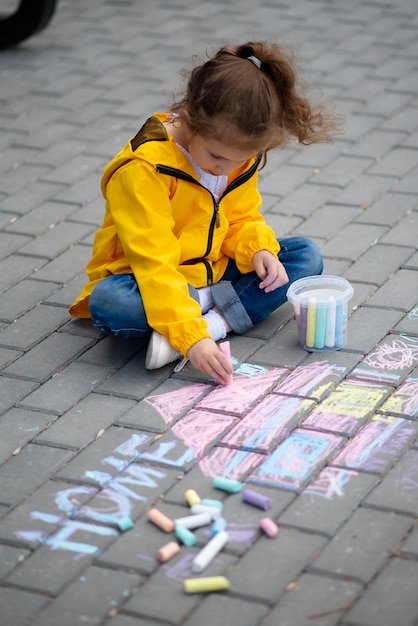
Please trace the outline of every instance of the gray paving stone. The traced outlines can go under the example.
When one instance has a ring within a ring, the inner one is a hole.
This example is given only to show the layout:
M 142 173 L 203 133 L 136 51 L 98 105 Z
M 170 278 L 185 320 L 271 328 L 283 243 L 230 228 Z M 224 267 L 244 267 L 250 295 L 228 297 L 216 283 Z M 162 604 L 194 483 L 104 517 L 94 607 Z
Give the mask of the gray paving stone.
M 0 463 L 4 462 L 18 449 L 34 439 L 38 433 L 47 428 L 53 419 L 50 415 L 33 411 L 28 411 L 15 408 L 11 408 L 1 416 L 0 422 L 3 430 L 8 434 L 7 438 L 0 439 Z
M 332 163 L 321 169 L 319 173 L 315 175 L 315 183 L 320 184 L 337 185 L 340 187 L 344 187 L 354 179 L 361 173 L 369 169 L 373 162 L 371 159 L 365 157 L 361 157 L 342 155 L 333 160 Z
M 385 564 L 390 554 L 390 550 L 395 548 L 413 525 L 412 520 L 405 516 L 401 516 L 391 512 L 383 512 L 362 508 L 358 508 L 347 522 L 337 532 L 312 565 L 313 571 L 321 571 L 359 580 L 365 584 L 369 582 L 374 576 Z
M 393 185 L 393 179 L 382 176 L 373 176 L 365 174 L 360 176 L 354 181 L 333 196 L 333 202 L 340 204 L 353 206 L 366 207 L 375 202 Z
M 123 415 L 134 405 L 134 401 L 97 394 L 92 394 L 83 399 L 46 429 L 36 439 L 37 443 L 53 445 L 60 445 L 64 447 L 79 449 L 83 448 L 93 441 L 102 431 L 118 421 L 118 416 Z
M 231 583 L 231 588 L 234 592 L 249 598 L 269 603 L 274 604 L 290 582 L 297 578 L 305 568 L 309 566 L 326 542 L 325 538 L 318 535 L 305 533 L 287 528 L 281 528 L 274 541 L 274 551 L 270 539 L 262 536 L 247 554 L 241 558 L 239 566 L 234 568 L 228 577 Z
M 122 340 L 118 338 L 110 336 L 105 336 L 97 343 L 86 351 L 79 357 L 79 361 L 96 365 L 108 366 L 117 369 L 124 365 L 129 359 L 143 348 L 144 344 L 144 340 L 140 339 L 134 339 L 127 341 Z
M 128 596 L 136 590 L 143 580 L 137 575 L 93 566 L 85 570 L 84 574 L 76 579 L 56 600 L 50 601 L 47 607 L 41 611 L 37 619 L 33 622 L 34 626 L 56 626 L 57 622 L 64 626 L 73 626 L 75 618 L 78 622 L 96 621 L 98 615 L 102 620 L 109 611 L 123 604 Z
M 398 462 L 386 475 L 367 497 L 364 502 L 369 505 L 385 510 L 390 509 L 397 512 L 406 514 L 416 516 L 417 506 L 417 500 L 416 496 L 417 488 L 417 480 L 416 482 L 418 451 L 413 449 L 406 452 Z
M 23 314 L 37 305 L 57 287 L 54 284 L 45 282 L 30 280 L 23 280 L 10 289 L 2 295 L 0 305 L 0 320 L 11 323 Z
M 400 221 L 382 238 L 382 243 L 391 243 L 398 245 L 416 247 L 416 238 L 414 241 L 414 233 L 416 233 L 418 228 L 418 215 L 416 211 L 404 215 Z
M 368 303 L 371 306 L 379 306 L 407 311 L 418 304 L 418 298 L 416 290 L 418 275 L 417 271 L 400 269 L 392 276 L 373 294 Z
M 5 368 L 4 373 L 13 376 L 25 378 L 41 382 L 45 382 L 48 378 L 70 362 L 93 343 L 93 339 L 86 337 L 68 335 L 64 333 L 53 333 L 48 336 L 42 341 L 30 349 L 17 360 L 9 366 Z M 61 309 L 55 309 L 61 313 L 61 322 L 65 314 Z M 34 319 L 42 319 L 39 313 Z M 49 322 L 53 320 L 53 316 L 49 316 Z M 27 331 L 30 335 L 30 326 Z M 42 337 L 38 337 L 38 342 Z M 32 340 L 29 337 L 27 341 Z M 44 334 L 47 335 L 46 329 Z M 22 341 L 26 338 L 23 336 Z M 30 344 L 26 347 L 30 348 Z M 52 333 L 52 326 L 50 330 Z
M 33 257 L 25 257 L 17 255 L 12 255 L 1 261 L 0 262 L 0 292 L 2 292 L 16 284 L 21 280 L 29 276 L 40 268 L 45 264 L 45 260 Z
M 15 212 L 20 215 L 24 215 L 47 200 L 51 200 L 60 189 L 64 189 L 64 185 L 58 185 L 54 183 L 48 183 L 40 181 L 34 181 L 26 184 L 19 189 L 10 196 L 7 196 L 0 201 L 0 210 Z M 42 169 L 47 170 L 50 168 L 43 168 Z
M 386 230 L 383 226 L 367 225 L 347 224 L 321 248 L 321 252 L 325 257 L 329 256 L 334 257 L 346 258 L 354 261 L 357 257 L 363 253 L 373 245 L 385 234 Z
M 2 579 L 6 576 L 20 563 L 29 555 L 29 551 L 21 548 L 5 545 L 0 545 L 0 578 Z
M 411 256 L 414 248 L 408 248 L 392 245 L 390 247 L 386 245 L 376 244 L 370 248 L 353 263 L 343 275 L 350 281 L 363 281 L 367 278 L 367 282 L 371 282 L 378 286 L 386 282 L 396 270 Z
M 5 348 L 0 348 L 0 369 L 2 369 L 20 357 L 23 353 L 19 351 L 11 349 Z M 0 324 L 1 329 L 4 326 Z
M 377 477 L 353 471 L 329 467 L 322 470 L 318 476 L 290 505 L 278 519 L 279 526 L 283 524 L 310 531 L 320 532 L 332 536 L 349 517 L 371 489 L 378 481 Z
M 2 619 L 7 626 L 22 626 L 36 612 L 46 605 L 48 601 L 46 597 L 42 595 L 29 592 L 21 589 L 5 588 L 0 588 L 0 604 L 2 608 Z
M 418 527 L 415 525 L 411 532 L 406 539 L 402 544 L 400 548 L 401 553 L 407 556 L 414 556 L 418 555 Z
M 27 350 L 48 336 L 49 332 L 56 330 L 64 323 L 68 316 L 67 312 L 60 308 L 40 305 L 26 313 L 6 328 L 0 332 L 0 344 L 16 349 Z
M 53 202 L 45 202 L 13 222 L 6 230 L 7 232 L 20 233 L 27 235 L 36 236 L 55 226 L 60 222 L 65 219 L 79 207 L 75 204 L 68 204 Z
M 20 252 L 24 254 L 28 254 L 52 259 L 56 256 L 62 253 L 80 240 L 88 236 L 94 228 L 90 225 L 74 223 L 69 229 L 67 222 L 63 222 L 37 236 L 34 240 L 21 247 Z
M 277 206 L 277 210 L 292 215 L 307 217 L 320 207 L 334 198 L 339 189 L 337 186 L 319 185 L 310 183 L 306 183 L 295 190 L 292 190 L 285 198 L 281 199 Z
M 37 383 L 1 376 L 0 379 L 0 389 L 1 393 L 0 397 L 1 401 L 0 408 L 0 412 L 5 412 L 16 404 L 20 400 L 26 396 L 32 391 L 38 387 Z
M 17 454 L 3 464 L 2 471 L 2 482 L 1 499 L 3 503 L 11 504 L 15 505 L 41 485 L 63 465 L 71 459 L 73 455 L 71 452 L 55 448 L 33 444 L 28 444 Z
M 416 625 L 417 612 L 416 589 L 415 582 L 418 570 L 418 562 L 401 559 L 392 559 L 377 579 L 373 582 L 346 617 L 344 623 L 355 626 L 391 626 L 400 622 L 405 626 L 412 626 Z M 393 602 L 392 591 L 396 588 L 397 601 Z
M 364 354 L 372 350 L 373 348 L 398 321 L 402 316 L 402 312 L 381 309 L 377 310 L 370 307 L 362 307 L 356 311 L 349 317 L 348 322 L 347 344 L 343 349 L 357 350 Z
M 62 284 L 73 278 L 83 271 L 91 256 L 91 251 L 87 246 L 81 245 L 76 245 L 71 248 L 48 263 L 36 274 L 35 278 L 39 280 L 55 282 L 59 284 Z
M 218 597 L 209 597 L 203 601 L 200 605 L 184 623 L 185 626 L 210 626 L 216 623 L 225 623 L 226 619 L 229 626 L 252 626 L 261 623 L 260 620 L 268 613 L 268 609 L 265 605 L 220 595 Z
M 26 236 L 14 234 L 8 234 L 0 233 L 0 258 L 3 259 L 7 257 L 11 254 L 23 248 L 26 243 L 30 241 L 30 238 Z
M 21 402 L 21 406 L 38 410 L 43 410 L 58 415 L 68 410 L 77 402 L 86 396 L 100 385 L 100 383 L 108 377 L 111 371 L 110 369 L 91 365 L 87 366 L 81 363 L 72 363 L 54 377 L 50 379 L 24 398 Z
M 269 613 L 268 617 L 260 622 L 260 626 L 276 626 L 280 624 L 288 626 L 311 626 L 312 622 L 327 626 L 333 626 L 337 624 L 347 608 L 351 606 L 361 591 L 361 585 L 352 581 L 338 580 L 317 575 L 303 574 L 285 593 L 280 600 L 280 604 Z

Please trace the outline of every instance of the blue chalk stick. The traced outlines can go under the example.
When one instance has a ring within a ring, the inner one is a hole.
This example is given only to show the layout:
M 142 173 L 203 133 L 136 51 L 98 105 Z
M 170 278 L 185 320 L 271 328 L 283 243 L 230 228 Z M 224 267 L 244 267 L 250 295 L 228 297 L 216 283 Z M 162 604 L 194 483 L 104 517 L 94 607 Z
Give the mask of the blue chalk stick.
M 335 335 L 335 348 L 341 348 L 344 344 L 344 330 L 345 324 L 344 305 L 340 302 L 336 307 Z
M 327 316 L 327 305 L 325 301 L 318 301 L 317 306 L 316 315 L 315 336 L 314 347 L 317 349 L 323 349 L 325 346 L 326 326 Z
M 225 530 L 227 526 L 227 522 L 225 518 L 221 517 L 218 517 L 214 522 L 212 526 L 211 533 L 212 537 L 216 535 L 217 533 Z
M 215 508 L 221 511 L 222 511 L 223 507 L 223 503 L 220 500 L 210 499 L 205 498 L 201 500 L 201 504 L 206 507 Z
M 187 528 L 179 524 L 175 524 L 175 534 L 180 541 L 185 545 L 189 547 L 194 546 L 197 540 L 196 535 Z
M 218 489 L 233 493 L 237 493 L 242 490 L 243 486 L 241 482 L 237 480 L 220 477 L 216 477 L 213 481 L 213 486 Z
M 131 518 L 127 516 L 122 518 L 121 518 L 117 523 L 119 529 L 123 532 L 128 530 L 134 527 L 134 523 L 131 519 Z

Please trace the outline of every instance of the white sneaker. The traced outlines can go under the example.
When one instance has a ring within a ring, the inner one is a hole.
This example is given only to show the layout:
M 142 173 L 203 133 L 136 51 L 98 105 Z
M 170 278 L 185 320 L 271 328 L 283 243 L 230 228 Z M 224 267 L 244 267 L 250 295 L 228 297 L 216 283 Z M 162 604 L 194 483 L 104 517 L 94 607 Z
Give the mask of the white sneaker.
M 182 358 L 182 354 L 176 351 L 170 344 L 167 338 L 153 330 L 149 343 L 145 360 L 145 367 L 149 370 L 157 369 Z

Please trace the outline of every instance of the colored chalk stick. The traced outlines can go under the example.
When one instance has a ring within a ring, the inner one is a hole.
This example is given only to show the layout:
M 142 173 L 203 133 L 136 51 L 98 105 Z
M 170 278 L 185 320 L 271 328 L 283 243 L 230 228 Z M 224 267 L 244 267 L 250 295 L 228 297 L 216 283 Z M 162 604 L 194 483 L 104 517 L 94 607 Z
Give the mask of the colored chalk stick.
M 157 509 L 153 508 L 147 512 L 147 519 L 153 523 L 165 532 L 169 533 L 174 531 L 175 526 L 174 521 L 169 518 Z
M 336 311 L 335 334 L 335 348 L 341 348 L 344 344 L 344 327 L 345 323 L 344 306 L 342 303 L 338 303 L 336 307 Z
M 325 343 L 325 347 L 329 348 L 333 348 L 335 344 L 335 331 L 336 309 L 335 297 L 330 296 L 328 302 L 328 307 L 326 328 Z
M 243 501 L 256 507 L 266 510 L 271 507 L 271 500 L 266 496 L 262 494 L 249 489 L 245 489 L 242 493 L 242 497 Z
M 213 481 L 213 487 L 228 492 L 233 493 L 237 493 L 241 491 L 243 486 L 241 482 L 237 480 L 220 477 L 215 477 Z
M 274 521 L 270 518 L 266 517 L 259 520 L 259 526 L 262 531 L 270 538 L 274 538 L 278 533 L 278 527 Z
M 188 528 L 180 524 L 175 524 L 175 533 L 178 539 L 185 545 L 190 547 L 196 544 L 197 538 Z
M 208 506 L 201 504 L 197 504 L 199 505 L 193 505 L 190 510 L 193 515 L 204 513 L 208 513 L 211 517 L 213 520 L 221 515 L 221 510 L 218 508 Z
M 307 321 L 306 338 L 305 345 L 309 348 L 313 348 L 315 344 L 316 319 L 316 299 L 312 297 L 308 299 L 307 317 Z
M 327 313 L 327 303 L 324 301 L 318 301 L 317 306 L 316 314 L 315 333 L 315 338 L 314 347 L 317 349 L 323 349 L 325 346 L 326 329 Z
M 212 523 L 212 518 L 210 514 L 206 512 L 207 513 L 202 513 L 194 515 L 187 516 L 180 518 L 175 519 L 174 521 L 176 525 L 179 524 L 187 528 L 191 529 L 196 528 L 210 524 Z
M 157 552 L 157 557 L 160 562 L 166 562 L 175 556 L 180 552 L 180 545 L 174 541 L 170 541 L 159 549 Z
M 211 531 L 211 536 L 213 537 L 214 536 L 220 532 L 226 530 L 227 526 L 227 521 L 224 517 L 219 517 L 214 520 Z
M 216 591 L 226 590 L 230 588 L 230 583 L 228 579 L 222 576 L 214 576 L 210 577 L 204 577 L 185 579 L 184 582 L 184 591 L 189 594 L 194 593 L 208 593 Z
M 192 565 L 192 569 L 193 573 L 201 573 L 210 563 L 213 559 L 223 548 L 229 540 L 229 535 L 227 531 L 221 531 L 215 535 L 196 556 L 193 560 Z
M 117 523 L 118 527 L 120 531 L 124 532 L 134 527 L 134 523 L 131 519 L 131 518 L 127 516 L 120 519 Z
M 223 507 L 223 503 L 219 500 L 213 499 L 204 498 L 201 502 L 202 505 L 207 506 L 211 508 L 216 508 L 222 511 Z
M 306 341 L 307 316 L 307 307 L 303 302 L 299 309 L 298 315 L 297 317 L 298 331 L 299 343 L 303 346 L 305 345 Z
M 228 341 L 224 341 L 219 344 L 219 348 L 223 354 L 227 357 L 228 361 L 231 362 L 231 355 L 230 342 Z M 228 378 L 227 384 L 231 384 L 233 381 L 233 375 L 231 374 Z
M 189 506 L 198 505 L 201 503 L 201 499 L 197 492 L 193 489 L 188 489 L 184 494 L 185 499 Z

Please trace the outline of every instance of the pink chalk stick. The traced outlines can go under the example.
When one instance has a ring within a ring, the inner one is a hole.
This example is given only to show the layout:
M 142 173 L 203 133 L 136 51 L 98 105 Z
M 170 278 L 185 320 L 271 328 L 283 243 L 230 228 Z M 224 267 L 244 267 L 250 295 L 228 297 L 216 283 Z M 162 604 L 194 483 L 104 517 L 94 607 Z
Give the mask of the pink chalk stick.
M 223 354 L 227 357 L 228 361 L 232 363 L 231 359 L 231 355 L 230 342 L 228 341 L 224 341 L 219 344 L 219 348 Z M 233 381 L 233 375 L 230 375 L 228 378 L 227 384 L 231 384 Z
M 278 534 L 278 530 L 279 530 L 276 524 L 271 518 L 265 517 L 259 520 L 259 526 L 260 528 L 268 537 L 273 538 Z

